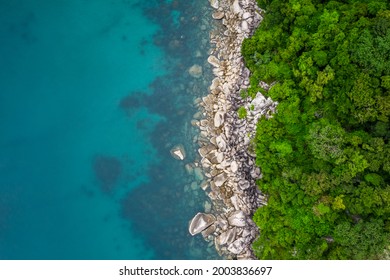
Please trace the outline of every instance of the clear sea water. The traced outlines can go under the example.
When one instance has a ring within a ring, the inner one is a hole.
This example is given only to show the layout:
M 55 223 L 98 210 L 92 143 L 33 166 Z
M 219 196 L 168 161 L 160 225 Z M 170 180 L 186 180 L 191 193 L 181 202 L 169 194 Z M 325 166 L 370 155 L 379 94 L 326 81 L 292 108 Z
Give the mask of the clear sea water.
M 188 222 L 197 211 L 203 211 L 204 192 L 187 187 L 194 179 L 185 172 L 184 164 L 192 162 L 196 157 L 196 147 L 192 140 L 198 131 L 189 124 L 196 109 L 193 104 L 195 98 L 205 95 L 211 79 L 210 70 L 205 63 L 209 46 L 207 40 L 211 22 L 208 1 L 162 0 L 0 0 L 0 259 L 217 259 L 216 252 L 199 236 L 191 237 L 187 230 Z M 175 144 L 183 144 L 188 156 L 183 162 L 173 159 L 169 151 Z M 204 76 L 199 79 L 192 78 L 186 70 L 194 64 L 202 65 Z

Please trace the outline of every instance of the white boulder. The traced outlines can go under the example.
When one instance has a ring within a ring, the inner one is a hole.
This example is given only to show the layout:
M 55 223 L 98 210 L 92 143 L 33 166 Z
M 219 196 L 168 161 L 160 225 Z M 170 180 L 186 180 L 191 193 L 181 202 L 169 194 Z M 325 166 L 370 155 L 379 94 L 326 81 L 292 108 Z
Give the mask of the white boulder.
M 214 177 L 213 181 L 216 187 L 220 187 L 221 186 L 226 182 L 227 178 L 226 174 L 224 173 L 222 173 Z
M 213 9 L 218 9 L 219 7 L 219 1 L 217 0 L 209 0 L 211 7 L 215 8 Z
M 180 160 L 184 160 L 186 156 L 186 154 L 183 145 L 179 144 L 180 145 L 177 145 L 173 148 L 170 151 L 171 155 L 176 159 Z
M 230 165 L 230 168 L 233 173 L 236 173 L 238 170 L 238 165 L 236 161 L 232 161 Z
M 230 225 L 240 227 L 244 227 L 246 224 L 246 219 L 245 215 L 243 211 L 239 210 L 234 212 L 229 216 L 228 221 Z
M 215 216 L 211 214 L 197 213 L 193 219 L 191 221 L 189 225 L 189 231 L 191 235 L 195 235 L 201 232 L 206 229 L 213 224 L 216 220 Z
M 217 129 L 218 128 L 224 123 L 224 120 L 225 112 L 221 111 L 217 111 L 215 114 L 214 119 L 214 125 Z
M 215 67 L 219 67 L 220 66 L 220 62 L 218 58 L 213 55 L 210 55 L 207 60 L 211 65 Z

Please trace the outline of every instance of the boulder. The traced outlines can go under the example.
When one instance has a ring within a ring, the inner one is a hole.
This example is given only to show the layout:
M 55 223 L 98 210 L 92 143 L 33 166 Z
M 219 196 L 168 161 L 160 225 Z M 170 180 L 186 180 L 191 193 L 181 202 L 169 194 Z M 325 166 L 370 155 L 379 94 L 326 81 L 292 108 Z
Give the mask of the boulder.
M 220 152 L 216 154 L 216 158 L 218 163 L 222 163 L 224 158 L 224 154 L 221 152 Z
M 232 161 L 230 165 L 230 168 L 233 173 L 236 173 L 238 170 L 238 165 L 236 161 Z
M 206 191 L 209 186 L 210 185 L 206 182 L 208 181 L 205 181 L 201 183 L 201 186 L 202 190 Z
M 211 65 L 215 67 L 219 67 L 220 66 L 220 62 L 214 55 L 210 55 L 207 60 Z
M 205 239 L 206 238 L 210 235 L 214 233 L 216 229 L 215 225 L 213 224 L 203 231 L 202 230 L 202 235 Z
M 249 188 L 250 186 L 250 185 L 249 181 L 245 180 L 240 180 L 239 183 L 239 187 L 243 190 L 245 190 Z
M 217 129 L 218 128 L 224 123 L 224 118 L 225 112 L 221 111 L 217 111 L 215 114 L 214 119 L 214 125 Z
M 222 89 L 225 94 L 228 95 L 230 94 L 231 85 L 227 83 L 225 83 L 222 85 Z
M 227 179 L 227 175 L 224 173 L 222 173 L 214 177 L 213 181 L 216 187 L 220 187 L 221 186 L 225 183 Z
M 210 144 L 211 145 L 207 145 L 202 147 L 198 149 L 199 154 L 203 157 L 206 157 L 207 154 L 214 150 L 215 150 L 216 147 L 215 146 Z
M 212 81 L 212 83 L 210 87 L 210 90 L 215 90 L 220 84 L 220 79 L 218 78 L 214 78 Z
M 189 74 L 193 77 L 195 78 L 199 78 L 201 77 L 203 73 L 202 68 L 200 65 L 194 64 L 196 65 L 191 66 L 188 70 Z
M 184 160 L 186 156 L 186 154 L 183 145 L 179 144 L 180 145 L 177 145 L 173 148 L 170 151 L 171 155 L 176 159 L 180 160 Z
M 232 204 L 235 209 L 235 210 L 239 210 L 240 208 L 238 200 L 239 200 L 237 195 L 233 195 L 230 199 Z
M 241 17 L 245 20 L 251 17 L 252 16 L 251 13 L 247 12 L 244 12 L 243 16 Z
M 234 212 L 229 216 L 228 221 L 230 225 L 240 227 L 244 227 L 246 224 L 246 219 L 245 215 L 243 211 L 239 210 Z
M 213 164 L 217 164 L 218 163 L 216 159 L 216 155 L 217 151 L 215 150 L 211 151 L 211 152 L 207 154 L 206 158 Z
M 250 251 L 251 250 L 246 250 L 242 251 L 238 256 L 237 254 L 237 260 L 255 260 L 252 255 Z
M 189 225 L 189 231 L 191 235 L 195 235 L 201 232 L 206 229 L 213 224 L 216 220 L 215 216 L 211 214 L 197 213 L 193 219 L 191 221 Z
M 190 186 L 193 191 L 196 191 L 198 189 L 198 185 L 197 182 L 192 182 Z
M 217 0 L 209 0 L 211 7 L 215 8 L 213 9 L 218 9 L 219 7 L 219 1 Z
M 236 240 L 228 246 L 228 250 L 232 253 L 237 255 L 238 254 L 239 254 L 244 250 L 246 246 L 245 247 L 244 239 L 242 238 L 240 238 Z
M 190 164 L 186 164 L 185 167 L 186 170 L 189 175 L 192 175 L 193 173 L 193 166 Z
M 224 152 L 226 149 L 227 145 L 225 141 L 222 136 L 217 136 L 215 140 L 216 140 L 216 143 L 220 151 Z
M 226 231 L 228 228 L 228 223 L 223 217 L 219 216 L 218 216 L 216 224 L 223 230 Z
M 248 31 L 249 30 L 249 26 L 247 21 L 244 20 L 241 25 L 241 30 L 244 31 Z
M 211 162 L 206 158 L 202 158 L 201 163 L 202 167 L 205 168 L 209 168 L 211 166 Z
M 224 12 L 216 11 L 218 12 L 213 13 L 212 16 L 214 19 L 219 20 L 223 18 L 224 16 Z
M 260 170 L 257 166 L 256 168 L 252 169 L 250 172 L 251 177 L 255 179 L 259 178 L 261 174 Z
M 219 245 L 230 244 L 235 240 L 237 231 L 237 227 L 236 229 L 235 227 L 221 233 L 218 237 L 218 241 Z
M 207 119 L 203 119 L 201 120 L 200 121 L 200 126 L 205 128 L 209 125 L 209 121 Z
M 234 0 L 233 5 L 231 7 L 231 11 L 236 14 L 240 14 L 242 11 L 242 10 L 239 4 L 239 0 Z
M 251 101 L 250 106 L 253 107 L 253 112 L 255 113 L 261 111 L 264 107 L 266 103 L 266 100 L 264 96 L 259 92 L 258 92 L 255 98 Z
M 202 181 L 204 178 L 201 168 L 197 167 L 194 170 L 194 176 L 196 181 Z

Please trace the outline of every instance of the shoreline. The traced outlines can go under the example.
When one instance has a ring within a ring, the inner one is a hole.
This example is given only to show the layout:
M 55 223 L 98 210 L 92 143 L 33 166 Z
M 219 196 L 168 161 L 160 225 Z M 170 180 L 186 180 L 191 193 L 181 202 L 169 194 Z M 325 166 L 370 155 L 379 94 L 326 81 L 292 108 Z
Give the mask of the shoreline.
M 255 164 L 255 155 L 250 152 L 251 138 L 255 135 L 257 121 L 259 117 L 275 110 L 276 103 L 258 93 L 255 99 L 242 99 L 240 95 L 241 90 L 245 90 L 249 85 L 249 70 L 245 67 L 241 51 L 241 46 L 244 39 L 251 36 L 262 20 L 261 11 L 255 0 L 209 0 L 211 6 L 214 10 L 212 15 L 213 19 L 222 22 L 220 29 L 210 31 L 210 42 L 213 46 L 207 61 L 212 65 L 214 78 L 209 88 L 209 93 L 197 104 L 202 117 L 198 120 L 193 120 L 193 124 L 199 127 L 200 131 L 198 138 L 200 161 L 193 164 L 200 166 L 206 178 L 201 186 L 211 200 L 211 206 L 206 213 L 198 212 L 190 222 L 188 231 L 193 235 L 201 233 L 207 242 L 213 243 L 219 255 L 227 259 L 256 259 L 250 247 L 259 234 L 258 228 L 251 218 L 257 208 L 266 204 L 266 197 L 257 189 L 256 180 L 262 177 L 260 170 Z M 247 117 L 240 120 L 237 113 L 239 107 L 246 107 Z

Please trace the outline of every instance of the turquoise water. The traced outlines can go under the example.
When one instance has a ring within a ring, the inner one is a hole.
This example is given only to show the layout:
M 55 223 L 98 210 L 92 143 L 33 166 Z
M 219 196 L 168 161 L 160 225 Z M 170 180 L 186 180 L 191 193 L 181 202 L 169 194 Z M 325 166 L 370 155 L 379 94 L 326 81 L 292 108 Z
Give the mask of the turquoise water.
M 205 79 L 192 79 L 185 70 L 195 63 L 204 63 L 207 53 L 206 43 L 207 37 L 208 1 L 182 1 L 88 0 L 0 0 L 0 259 L 194 259 L 217 258 L 215 254 L 200 237 L 194 238 L 187 233 L 187 224 L 196 211 L 202 211 L 202 205 L 194 202 L 205 200 L 203 192 L 188 193 L 183 190 L 191 180 L 183 165 L 195 159 L 197 146 L 192 144 L 192 138 L 197 132 L 188 125 L 194 112 L 193 99 L 205 93 L 210 76 L 204 66 Z M 184 162 L 176 161 L 168 151 L 179 142 L 186 147 L 187 157 Z

